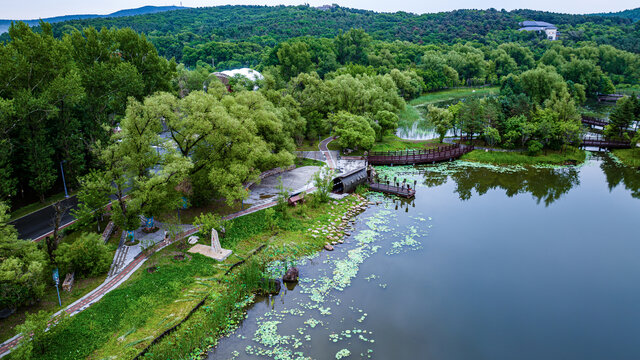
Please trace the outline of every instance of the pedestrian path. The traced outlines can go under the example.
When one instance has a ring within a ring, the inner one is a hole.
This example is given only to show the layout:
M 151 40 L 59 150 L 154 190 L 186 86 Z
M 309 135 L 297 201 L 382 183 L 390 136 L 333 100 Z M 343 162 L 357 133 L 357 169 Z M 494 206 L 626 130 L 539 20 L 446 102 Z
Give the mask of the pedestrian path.
M 327 145 L 336 138 L 335 136 L 333 137 L 329 137 L 323 140 L 319 143 L 319 147 L 320 151 L 324 154 L 326 161 L 326 162 L 330 169 L 336 169 L 336 162 L 333 158 L 331 152 L 328 148 Z

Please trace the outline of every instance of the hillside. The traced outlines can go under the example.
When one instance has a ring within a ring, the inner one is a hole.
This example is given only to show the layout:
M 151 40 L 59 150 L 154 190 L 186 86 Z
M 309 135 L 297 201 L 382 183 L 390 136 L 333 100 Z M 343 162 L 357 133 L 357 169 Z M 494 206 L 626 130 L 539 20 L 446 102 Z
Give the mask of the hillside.
M 268 50 L 281 42 L 292 38 L 306 36 L 332 38 L 344 31 L 354 28 L 364 29 L 374 40 L 389 41 L 406 41 L 418 44 L 450 45 L 462 41 L 472 41 L 484 44 L 507 42 L 519 42 L 533 49 L 543 50 L 547 45 L 545 40 L 534 33 L 518 31 L 518 23 L 524 20 L 547 21 L 558 26 L 564 44 L 569 45 L 587 41 L 610 45 L 623 50 L 640 53 L 640 22 L 633 23 L 632 19 L 589 15 L 573 15 L 529 10 L 499 11 L 495 9 L 479 10 L 459 10 L 421 15 L 403 12 L 385 13 L 334 6 L 321 8 L 306 6 L 227 6 L 188 8 L 178 11 L 167 11 L 127 17 L 107 17 L 78 19 L 55 23 L 53 27 L 54 35 L 58 37 L 84 27 L 131 28 L 138 32 L 146 34 L 162 56 L 193 66 L 200 60 L 210 64 L 214 57 L 217 64 L 222 60 L 228 67 L 255 66 Z M 8 35 L 0 35 L 0 41 L 8 41 Z
M 173 6 L 146 6 L 138 8 L 121 10 L 110 14 L 105 15 L 89 14 L 69 15 L 46 18 L 42 19 L 44 21 L 50 23 L 55 23 L 73 20 L 83 19 L 102 18 L 120 17 L 150 14 L 174 10 L 186 9 L 185 7 Z M 16 21 L 18 20 L 0 19 L 0 33 L 3 33 L 7 31 L 12 21 Z M 20 20 L 32 26 L 38 26 L 40 19 L 33 19 L 31 20 Z
M 640 20 L 640 8 L 634 8 L 636 9 L 631 9 L 618 12 L 603 13 L 593 14 L 594 15 L 606 17 L 618 17 L 632 19 L 633 21 L 637 21 Z

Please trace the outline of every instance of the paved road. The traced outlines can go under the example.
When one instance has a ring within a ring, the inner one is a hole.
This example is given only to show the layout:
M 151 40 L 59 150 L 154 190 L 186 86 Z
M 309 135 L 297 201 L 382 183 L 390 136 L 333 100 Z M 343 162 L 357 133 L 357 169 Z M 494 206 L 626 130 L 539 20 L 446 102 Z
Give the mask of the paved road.
M 20 239 L 29 239 L 34 240 L 45 235 L 53 230 L 52 220 L 55 213 L 51 205 L 10 222 L 17 230 Z M 62 225 L 66 225 L 74 220 L 74 217 L 70 214 L 70 210 L 77 208 L 78 201 L 76 196 L 73 196 L 63 200 L 63 204 L 71 207 L 69 209 L 63 218 Z
M 325 155 L 326 161 L 330 169 L 335 169 L 336 167 L 336 163 L 334 159 L 332 158 L 331 153 L 328 148 L 327 145 L 336 138 L 335 135 L 334 137 L 330 137 L 323 140 L 319 143 L 319 148 L 321 152 Z

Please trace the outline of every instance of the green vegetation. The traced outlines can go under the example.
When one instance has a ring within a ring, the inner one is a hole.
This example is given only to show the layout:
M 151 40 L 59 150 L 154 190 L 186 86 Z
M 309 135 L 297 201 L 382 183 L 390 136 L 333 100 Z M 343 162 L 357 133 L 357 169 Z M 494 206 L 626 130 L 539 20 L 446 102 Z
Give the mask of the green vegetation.
M 375 39 L 390 42 L 396 41 L 438 45 L 472 41 L 502 43 L 512 41 L 521 42 L 532 48 L 545 46 L 544 36 L 518 31 L 518 22 L 525 20 L 546 21 L 557 25 L 560 33 L 564 34 L 563 42 L 572 45 L 582 41 L 590 41 L 613 46 L 629 51 L 638 52 L 639 46 L 636 41 L 637 24 L 630 19 L 583 15 L 562 14 L 530 10 L 501 11 L 496 9 L 480 10 L 461 10 L 421 15 L 404 12 L 384 13 L 334 6 L 330 9 L 322 10 L 306 5 L 269 7 L 255 6 L 225 6 L 191 9 L 124 18 L 83 19 L 54 24 L 54 31 L 57 36 L 86 26 L 114 28 L 132 27 L 135 31 L 146 33 L 163 55 L 194 67 L 198 60 L 211 64 L 211 55 L 215 55 L 215 63 L 227 68 L 256 65 L 265 48 L 294 37 L 308 36 L 316 38 L 331 38 L 337 36 L 342 29 L 361 28 Z
M 455 100 L 476 97 L 485 97 L 498 95 L 499 91 L 499 87 L 485 87 L 475 88 L 464 88 L 443 90 L 434 92 L 430 92 L 410 101 L 409 104 L 415 106 L 424 106 L 441 102 L 447 102 Z
M 321 167 L 325 165 L 325 163 L 321 161 L 313 159 L 304 158 L 300 157 L 297 157 L 295 161 L 295 165 L 298 167 L 311 166 L 319 166 Z
M 319 137 L 337 134 L 329 149 L 364 151 L 390 151 L 433 148 L 438 141 L 404 141 L 395 136 L 398 124 L 425 119 L 434 123 L 441 139 L 450 130 L 498 147 L 527 149 L 529 154 L 472 152 L 464 159 L 502 164 L 559 164 L 583 162 L 585 153 L 571 148 L 583 135 L 579 107 L 599 93 L 640 87 L 638 24 L 625 19 L 556 14 L 530 11 L 466 10 L 435 14 L 381 14 L 332 6 L 326 12 L 306 6 L 255 7 L 251 6 L 224 6 L 124 18 L 81 20 L 42 26 L 34 31 L 21 22 L 13 26 L 0 42 L 0 200 L 11 201 L 19 190 L 43 200 L 60 185 L 59 166 L 63 162 L 69 188 L 79 188 L 78 229 L 73 233 L 57 231 L 41 246 L 17 240 L 16 231 L 6 224 L 6 207 L 0 208 L 0 306 L 19 307 L 43 297 L 51 269 L 58 266 L 95 278 L 106 271 L 109 250 L 79 230 L 99 226 L 108 194 L 114 198 L 110 217 L 123 231 L 139 228 L 141 216 L 174 222 L 174 213 L 184 222 L 205 224 L 205 230 L 221 226 L 219 214 L 239 210 L 248 193 L 246 187 L 264 171 L 297 163 L 319 165 L 311 160 L 296 160 L 295 149 L 317 150 Z M 291 210 L 285 205 L 233 221 L 222 243 L 236 254 L 225 263 L 244 260 L 259 246 L 268 245 L 256 263 L 249 262 L 229 284 L 223 270 L 202 256 L 185 254 L 186 244 L 179 242 L 151 258 L 148 272 L 138 271 L 127 283 L 81 314 L 66 320 L 29 351 L 37 358 L 133 357 L 157 335 L 182 319 L 197 302 L 206 298 L 206 307 L 168 340 L 154 347 L 150 356 L 175 358 L 212 344 L 217 334 L 238 319 L 222 315 L 256 288 L 261 261 L 312 252 L 324 243 L 305 231 L 313 222 L 329 220 L 325 188 L 316 200 Z M 612 110 L 612 125 L 605 133 L 611 137 L 629 137 L 624 128 L 636 125 L 640 115 L 638 101 L 626 99 Z M 517 31 L 517 21 L 533 18 L 558 24 L 566 40 L 551 43 L 537 34 Z M 212 72 L 242 66 L 253 66 L 265 76 L 260 81 L 234 76 L 226 87 Z M 326 172 L 315 180 L 320 187 L 329 186 Z M 35 330 L 39 314 L 26 324 Z M 470 87 L 490 84 L 501 87 Z
M 631 149 L 616 149 L 612 150 L 613 154 L 623 163 L 628 166 L 636 168 L 640 168 L 640 148 L 633 148 Z
M 312 236 L 307 229 L 320 223 L 328 223 L 338 214 L 343 214 L 347 208 L 356 201 L 355 196 L 323 204 L 312 200 L 306 204 L 287 209 L 288 216 L 286 221 L 281 213 L 272 213 L 276 228 L 270 229 L 266 211 L 257 212 L 231 221 L 230 230 L 221 240 L 222 246 L 233 250 L 234 254 L 222 264 L 198 254 L 191 254 L 183 260 L 175 260 L 174 255 L 183 255 L 186 248 L 183 240 L 153 255 L 142 268 L 135 272 L 125 284 L 109 293 L 99 302 L 50 330 L 52 334 L 44 349 L 33 355 L 36 359 L 53 358 L 64 359 L 92 357 L 101 358 L 112 356 L 132 358 L 151 342 L 153 338 L 180 321 L 200 300 L 205 299 L 205 305 L 174 333 L 154 347 L 147 356 L 151 358 L 171 358 L 190 353 L 197 348 L 202 349 L 216 342 L 218 337 L 241 319 L 242 307 L 234 306 L 258 287 L 257 281 L 262 277 L 259 264 L 313 253 L 322 247 L 326 239 Z M 235 262 L 249 258 L 253 260 L 235 270 L 228 277 L 223 274 Z M 263 244 L 268 245 L 265 249 L 251 257 L 255 250 Z M 208 237 L 204 237 L 200 243 L 208 243 Z
M 485 163 L 499 165 L 537 165 L 541 164 L 556 165 L 575 165 L 584 162 L 586 158 L 586 154 L 584 150 L 571 148 L 564 152 L 556 151 L 548 151 L 544 154 L 533 156 L 518 152 L 503 152 L 493 151 L 475 150 L 462 156 L 460 160 Z
M 61 272 L 63 274 L 75 272 L 78 277 L 82 276 L 95 277 L 107 272 L 112 262 L 112 253 L 104 242 L 99 234 L 93 233 L 83 233 L 71 243 L 62 243 L 57 250 L 56 258 Z
M 391 151 L 414 150 L 423 150 L 432 148 L 441 144 L 436 140 L 405 140 L 398 137 L 394 135 L 388 135 L 383 137 L 382 141 L 376 143 L 372 149 L 372 151 Z

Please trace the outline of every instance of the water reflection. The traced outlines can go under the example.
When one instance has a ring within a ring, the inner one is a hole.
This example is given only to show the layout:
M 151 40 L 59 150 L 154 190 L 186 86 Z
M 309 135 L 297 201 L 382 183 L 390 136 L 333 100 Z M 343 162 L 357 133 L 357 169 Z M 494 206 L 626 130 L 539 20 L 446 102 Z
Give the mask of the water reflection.
M 626 190 L 630 191 L 632 197 L 640 199 L 640 172 L 639 170 L 619 163 L 609 156 L 603 156 L 600 167 L 605 175 L 606 180 L 610 191 L 611 191 L 621 184 L 623 184 Z
M 508 197 L 520 194 L 530 193 L 538 203 L 543 202 L 547 207 L 560 198 L 574 187 L 580 184 L 578 169 L 573 167 L 551 168 L 534 168 L 513 170 L 508 175 L 491 167 L 460 166 L 443 174 L 441 171 L 432 171 L 426 167 L 424 184 L 431 187 L 444 184 L 449 178 L 456 183 L 455 191 L 461 200 L 467 200 L 471 198 L 474 190 L 477 195 L 483 195 L 493 189 L 503 189 Z

